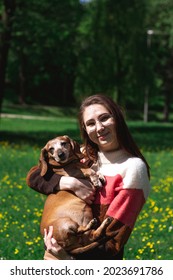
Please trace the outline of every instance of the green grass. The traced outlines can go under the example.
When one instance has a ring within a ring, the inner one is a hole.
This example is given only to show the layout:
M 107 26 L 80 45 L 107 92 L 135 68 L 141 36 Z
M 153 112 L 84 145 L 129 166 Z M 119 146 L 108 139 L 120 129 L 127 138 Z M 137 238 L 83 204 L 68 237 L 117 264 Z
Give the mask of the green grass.
M 36 116 L 52 117 L 56 117 L 73 116 L 77 114 L 77 110 L 76 108 L 56 107 L 51 106 L 35 105 L 29 106 L 31 105 L 23 105 L 23 106 L 15 104 L 10 104 L 5 102 L 5 104 L 3 104 L 2 111 L 1 113 L 10 114 L 15 114 L 31 116 L 35 115 Z
M 29 188 L 25 182 L 26 175 L 29 169 L 38 162 L 40 150 L 49 139 L 59 135 L 66 134 L 79 141 L 80 137 L 77 123 L 75 119 L 66 115 L 61 117 L 57 115 L 56 119 L 49 120 L 1 119 L 0 127 L 0 159 L 1 163 L 0 182 L 0 232 L 1 236 L 0 259 L 42 259 L 44 251 L 43 242 L 39 231 L 39 227 L 45 196 L 38 193 Z M 152 189 L 149 198 L 142 211 L 138 219 L 133 232 L 126 246 L 125 253 L 125 259 L 173 259 L 173 163 L 173 124 L 152 123 L 144 124 L 141 122 L 130 122 L 129 127 L 134 137 L 138 143 L 147 159 L 151 167 L 151 181 Z

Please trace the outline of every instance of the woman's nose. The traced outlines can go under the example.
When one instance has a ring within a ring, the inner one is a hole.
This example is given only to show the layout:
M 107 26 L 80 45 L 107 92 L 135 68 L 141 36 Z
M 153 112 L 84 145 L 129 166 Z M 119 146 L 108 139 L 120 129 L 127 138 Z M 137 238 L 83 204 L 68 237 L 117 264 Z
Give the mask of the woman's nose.
M 98 121 L 96 123 L 96 130 L 99 131 L 104 129 L 104 126 L 102 122 Z

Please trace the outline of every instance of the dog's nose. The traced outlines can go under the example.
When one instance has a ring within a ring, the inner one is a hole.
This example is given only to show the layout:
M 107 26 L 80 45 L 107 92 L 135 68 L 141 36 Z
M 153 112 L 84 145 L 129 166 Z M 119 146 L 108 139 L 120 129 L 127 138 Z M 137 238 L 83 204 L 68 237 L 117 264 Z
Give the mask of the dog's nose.
M 65 158 L 65 153 L 61 151 L 58 152 L 58 158 L 59 156 L 60 160 L 64 160 Z

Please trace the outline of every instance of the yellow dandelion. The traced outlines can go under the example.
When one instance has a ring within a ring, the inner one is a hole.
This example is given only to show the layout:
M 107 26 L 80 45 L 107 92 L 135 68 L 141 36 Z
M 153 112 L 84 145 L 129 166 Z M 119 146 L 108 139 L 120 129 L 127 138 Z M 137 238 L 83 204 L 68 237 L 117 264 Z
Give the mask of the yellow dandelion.
M 35 224 L 39 223 L 39 221 L 37 220 L 33 220 L 34 225 Z
M 153 209 L 154 214 L 155 213 L 159 211 L 159 209 L 156 205 Z
M 141 254 L 143 254 L 144 250 L 145 249 L 138 249 L 138 253 Z
M 148 242 L 146 245 L 150 248 L 152 249 L 154 245 L 154 243 L 152 242 Z
M 19 253 L 19 251 L 16 247 L 14 253 L 15 255 Z
M 34 237 L 34 242 L 37 243 L 41 240 L 41 237 L 39 236 L 35 238 Z
M 33 245 L 33 241 L 26 241 L 25 244 L 31 246 L 29 245 Z
M 9 179 L 9 175 L 5 175 L 3 179 L 0 181 L 5 182 Z
M 26 238 L 28 238 L 28 236 L 26 232 L 23 232 L 23 236 Z
M 154 224 L 150 224 L 149 227 L 152 229 L 154 229 Z

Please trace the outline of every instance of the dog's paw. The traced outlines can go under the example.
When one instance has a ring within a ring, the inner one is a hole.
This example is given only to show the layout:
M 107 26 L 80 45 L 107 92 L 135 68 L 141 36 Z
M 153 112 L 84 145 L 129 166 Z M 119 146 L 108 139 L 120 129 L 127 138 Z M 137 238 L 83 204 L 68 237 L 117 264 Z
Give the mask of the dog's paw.
M 95 228 L 97 225 L 97 220 L 98 219 L 94 218 L 90 221 L 91 224 L 91 228 Z
M 109 225 L 114 219 L 111 217 L 107 217 L 105 220 L 107 225 Z
M 104 176 L 102 174 L 94 173 L 96 174 L 92 174 L 90 177 L 90 179 L 92 183 L 96 189 L 99 188 L 103 187 L 104 186 L 106 181 Z
M 101 174 L 99 173 L 97 173 L 98 179 L 96 187 L 99 188 L 103 187 L 105 185 L 106 181 L 105 177 Z
M 99 174 L 99 179 L 101 183 L 101 187 L 105 185 L 106 184 L 106 180 L 104 176 L 101 174 Z

